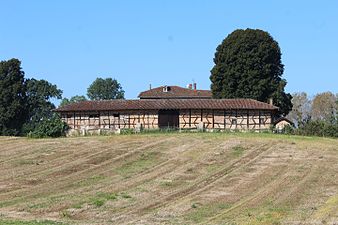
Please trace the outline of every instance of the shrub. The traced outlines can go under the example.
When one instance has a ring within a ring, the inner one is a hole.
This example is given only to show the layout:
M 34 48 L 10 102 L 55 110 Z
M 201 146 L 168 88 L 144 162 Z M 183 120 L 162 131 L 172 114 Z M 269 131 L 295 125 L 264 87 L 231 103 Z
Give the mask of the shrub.
M 67 124 L 60 119 L 58 115 L 54 114 L 51 118 L 47 119 L 42 119 L 38 124 L 34 130 L 28 134 L 29 137 L 38 138 L 39 138 L 54 137 L 52 138 L 58 137 L 65 136 L 65 134 L 68 129 L 68 128 Z
M 287 125 L 283 128 L 282 133 L 290 135 L 295 133 L 295 128 L 291 125 Z
M 298 128 L 295 132 L 296 134 L 303 135 L 314 136 L 333 137 L 338 137 L 338 124 L 337 122 L 331 123 L 323 121 L 310 121 L 306 123 L 303 126 Z
M 283 130 L 274 130 L 275 133 L 281 133 L 291 135 L 315 136 L 326 137 L 333 137 L 337 138 L 338 136 L 338 122 L 337 120 L 331 121 L 318 120 L 312 121 L 314 120 L 310 120 L 306 122 L 301 124 L 298 128 L 288 125 L 283 128 Z

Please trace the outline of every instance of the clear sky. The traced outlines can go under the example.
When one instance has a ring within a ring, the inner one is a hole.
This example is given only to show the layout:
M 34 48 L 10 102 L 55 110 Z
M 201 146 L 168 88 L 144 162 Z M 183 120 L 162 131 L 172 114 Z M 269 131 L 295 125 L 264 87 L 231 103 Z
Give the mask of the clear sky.
M 166 0 L 145 0 L 141 1 L 133 0 L 110 1 L 94 0 L 60 0 L 56 1 L 36 0 L 0 0 L 0 60 L 7 60 L 11 58 L 21 59 L 26 76 L 50 81 L 64 91 L 63 97 L 86 94 L 87 88 L 96 77 L 115 77 L 122 85 L 126 93 L 126 98 L 137 98 L 138 93 L 149 88 L 150 83 L 153 87 L 165 84 L 185 86 L 193 80 L 197 82 L 198 88 L 210 89 L 210 71 L 213 66 L 213 57 L 217 46 L 230 33 L 236 29 L 255 28 L 268 31 L 279 44 L 282 51 L 282 61 L 285 66 L 284 78 L 289 82 L 286 89 L 290 93 L 304 91 L 311 95 L 325 91 L 338 92 L 338 1 L 333 0 L 321 1 L 267 1 Z

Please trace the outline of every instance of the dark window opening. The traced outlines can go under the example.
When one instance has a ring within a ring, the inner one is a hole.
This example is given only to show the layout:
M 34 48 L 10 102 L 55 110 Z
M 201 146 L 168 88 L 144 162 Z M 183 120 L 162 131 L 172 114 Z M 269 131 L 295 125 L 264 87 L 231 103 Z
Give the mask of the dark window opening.
M 99 114 L 91 114 L 90 113 L 89 118 L 99 118 Z
M 115 113 L 114 112 L 113 117 L 119 117 L 119 113 Z
M 171 87 L 169 86 L 164 86 L 163 88 L 163 92 L 167 92 L 171 91 Z
M 232 119 L 231 124 L 233 125 L 237 125 L 237 119 Z

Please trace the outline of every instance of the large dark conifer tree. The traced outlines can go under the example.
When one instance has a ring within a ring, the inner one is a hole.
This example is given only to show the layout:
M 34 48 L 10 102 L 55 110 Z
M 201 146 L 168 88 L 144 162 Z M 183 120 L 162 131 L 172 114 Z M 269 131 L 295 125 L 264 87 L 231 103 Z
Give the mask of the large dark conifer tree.
M 281 51 L 277 42 L 266 32 L 261 30 L 247 29 L 246 30 L 238 29 L 233 32 L 225 38 L 221 44 L 217 47 L 214 60 L 215 65 L 212 69 L 210 78 L 212 83 L 211 88 L 214 98 L 252 98 L 261 101 L 267 102 L 269 98 L 273 98 L 274 104 L 280 108 L 280 114 L 286 115 L 291 110 L 292 106 L 291 100 L 292 96 L 288 93 L 285 93 L 284 88 L 286 84 L 286 80 L 281 78 L 284 70 L 284 66 L 281 61 Z

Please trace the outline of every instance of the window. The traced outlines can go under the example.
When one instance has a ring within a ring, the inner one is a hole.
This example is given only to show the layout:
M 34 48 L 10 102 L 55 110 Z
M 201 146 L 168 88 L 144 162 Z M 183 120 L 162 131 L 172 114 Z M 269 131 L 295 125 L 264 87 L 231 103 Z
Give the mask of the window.
M 114 112 L 113 117 L 119 117 L 119 113 L 115 113 Z
M 170 86 L 164 86 L 163 88 L 163 92 L 169 92 L 171 90 Z
M 237 125 L 237 119 L 232 119 L 231 122 L 232 125 Z
M 99 114 L 91 114 L 90 113 L 89 118 L 99 118 Z

